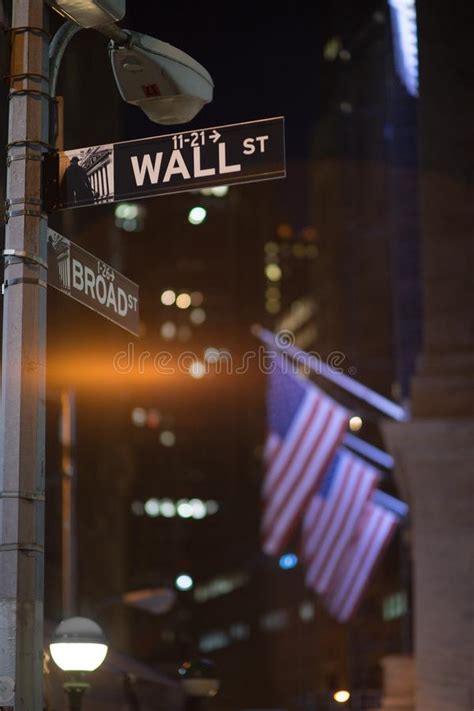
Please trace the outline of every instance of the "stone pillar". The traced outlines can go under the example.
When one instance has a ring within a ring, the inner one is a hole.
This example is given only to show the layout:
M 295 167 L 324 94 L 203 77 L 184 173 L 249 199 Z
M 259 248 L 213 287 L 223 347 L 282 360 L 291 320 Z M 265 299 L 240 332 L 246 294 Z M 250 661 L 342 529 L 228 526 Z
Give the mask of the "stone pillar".
M 386 442 L 396 461 L 396 475 L 402 494 L 410 504 L 414 567 L 414 608 L 417 711 L 471 711 L 474 706 L 474 575 L 472 566 L 474 541 L 474 275 L 474 89 L 472 77 L 472 29 L 474 25 L 474 5 L 455 0 L 449 4 L 441 0 L 418 0 L 420 71 L 419 125 L 421 245 L 424 310 L 424 342 L 416 373 L 412 381 L 412 420 L 405 424 L 386 424 L 383 429 Z
M 383 678 L 383 695 L 382 711 L 414 711 L 415 707 L 415 684 L 414 661 L 412 655 L 391 655 L 382 658 Z

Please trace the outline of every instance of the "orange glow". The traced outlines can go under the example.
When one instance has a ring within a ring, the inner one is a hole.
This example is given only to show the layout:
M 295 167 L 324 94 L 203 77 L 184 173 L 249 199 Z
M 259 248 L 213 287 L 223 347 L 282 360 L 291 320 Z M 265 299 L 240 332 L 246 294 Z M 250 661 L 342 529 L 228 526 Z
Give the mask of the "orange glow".
M 293 228 L 288 224 L 286 223 L 282 223 L 278 225 L 276 232 L 277 232 L 277 236 L 281 239 L 289 239 L 293 236 L 294 232 Z

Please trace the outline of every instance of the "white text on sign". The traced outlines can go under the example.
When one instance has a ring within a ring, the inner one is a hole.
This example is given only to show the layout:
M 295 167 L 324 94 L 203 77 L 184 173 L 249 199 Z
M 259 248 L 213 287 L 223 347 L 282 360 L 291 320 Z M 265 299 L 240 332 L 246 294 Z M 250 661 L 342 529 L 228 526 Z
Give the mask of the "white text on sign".
M 136 186 L 141 188 L 147 179 L 153 186 L 160 182 L 160 176 L 164 175 L 161 180 L 163 184 L 169 183 L 173 176 L 179 176 L 185 180 L 235 173 L 239 173 L 242 168 L 241 163 L 227 164 L 226 145 L 224 141 L 217 144 L 218 152 L 217 167 L 202 167 L 201 146 L 192 147 L 192 165 L 187 164 L 180 149 L 174 149 L 171 154 L 163 173 L 163 152 L 156 152 L 153 157 L 150 153 L 142 155 L 141 162 L 137 155 L 130 157 Z M 243 155 L 251 155 L 256 152 L 265 153 L 265 145 L 270 136 L 267 135 L 243 139 Z

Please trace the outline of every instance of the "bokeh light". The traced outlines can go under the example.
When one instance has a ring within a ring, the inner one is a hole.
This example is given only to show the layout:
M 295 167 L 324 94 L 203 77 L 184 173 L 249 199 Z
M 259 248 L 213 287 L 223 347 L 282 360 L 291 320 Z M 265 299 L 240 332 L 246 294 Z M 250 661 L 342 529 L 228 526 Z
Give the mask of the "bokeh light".
M 333 696 L 334 700 L 338 703 L 345 703 L 349 700 L 351 695 L 349 694 L 351 693 L 346 690 L 339 690 L 335 692 Z
M 180 574 L 176 579 L 175 584 L 178 590 L 185 591 L 192 589 L 193 585 L 193 580 L 191 576 L 187 574 Z
M 201 206 L 196 206 L 189 211 L 188 218 L 189 223 L 193 225 L 197 225 L 201 224 L 205 220 L 207 216 L 207 212 L 205 208 Z
M 188 309 L 191 304 L 191 296 L 187 293 L 183 292 L 185 293 L 180 293 L 176 298 L 176 306 L 181 309 Z
M 160 433 L 159 440 L 162 445 L 166 447 L 171 447 L 175 445 L 176 439 L 175 435 L 172 431 L 166 430 L 165 430 Z
M 144 509 L 146 514 L 151 517 L 157 517 L 160 512 L 160 504 L 158 499 L 154 498 L 150 498 L 145 502 Z
M 137 407 L 132 410 L 131 417 L 133 424 L 138 427 L 142 427 L 146 425 L 147 415 L 145 408 Z
M 282 272 L 280 266 L 272 261 L 271 263 L 267 264 L 265 268 L 265 273 L 268 280 L 275 282 L 280 281 L 282 276 Z
M 170 306 L 174 304 L 176 299 L 176 295 L 174 291 L 169 289 L 164 291 L 161 295 L 161 303 L 166 306 Z
M 354 416 L 350 418 L 349 423 L 350 430 L 353 432 L 358 432 L 362 428 L 363 422 L 362 418 L 359 416 Z

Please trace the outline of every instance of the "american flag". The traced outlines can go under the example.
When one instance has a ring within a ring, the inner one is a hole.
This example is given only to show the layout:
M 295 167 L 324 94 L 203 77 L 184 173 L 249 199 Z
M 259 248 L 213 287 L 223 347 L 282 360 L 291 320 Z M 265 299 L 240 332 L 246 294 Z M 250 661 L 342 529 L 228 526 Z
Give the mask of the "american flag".
M 269 430 L 265 451 L 266 471 L 263 488 L 264 507 L 262 525 L 263 550 L 268 554 L 277 555 L 283 553 L 302 518 L 310 500 L 319 486 L 328 466 L 341 442 L 348 422 L 348 412 L 309 381 L 290 371 L 292 367 L 288 360 L 274 357 L 275 370 L 269 376 L 267 407 Z
M 372 574 L 381 556 L 393 537 L 400 519 L 393 513 L 369 500 L 365 506 L 354 536 L 341 559 L 329 591 L 324 597 L 324 602 L 328 611 L 341 622 L 345 622 L 351 618 L 356 610 L 362 598 L 370 580 Z
M 372 494 L 380 478 L 379 472 L 363 460 L 341 447 L 334 458 L 321 486 L 310 503 L 304 518 L 302 532 L 302 556 L 306 563 L 306 584 L 320 594 L 327 593 L 342 557 L 354 534 L 365 506 Z

